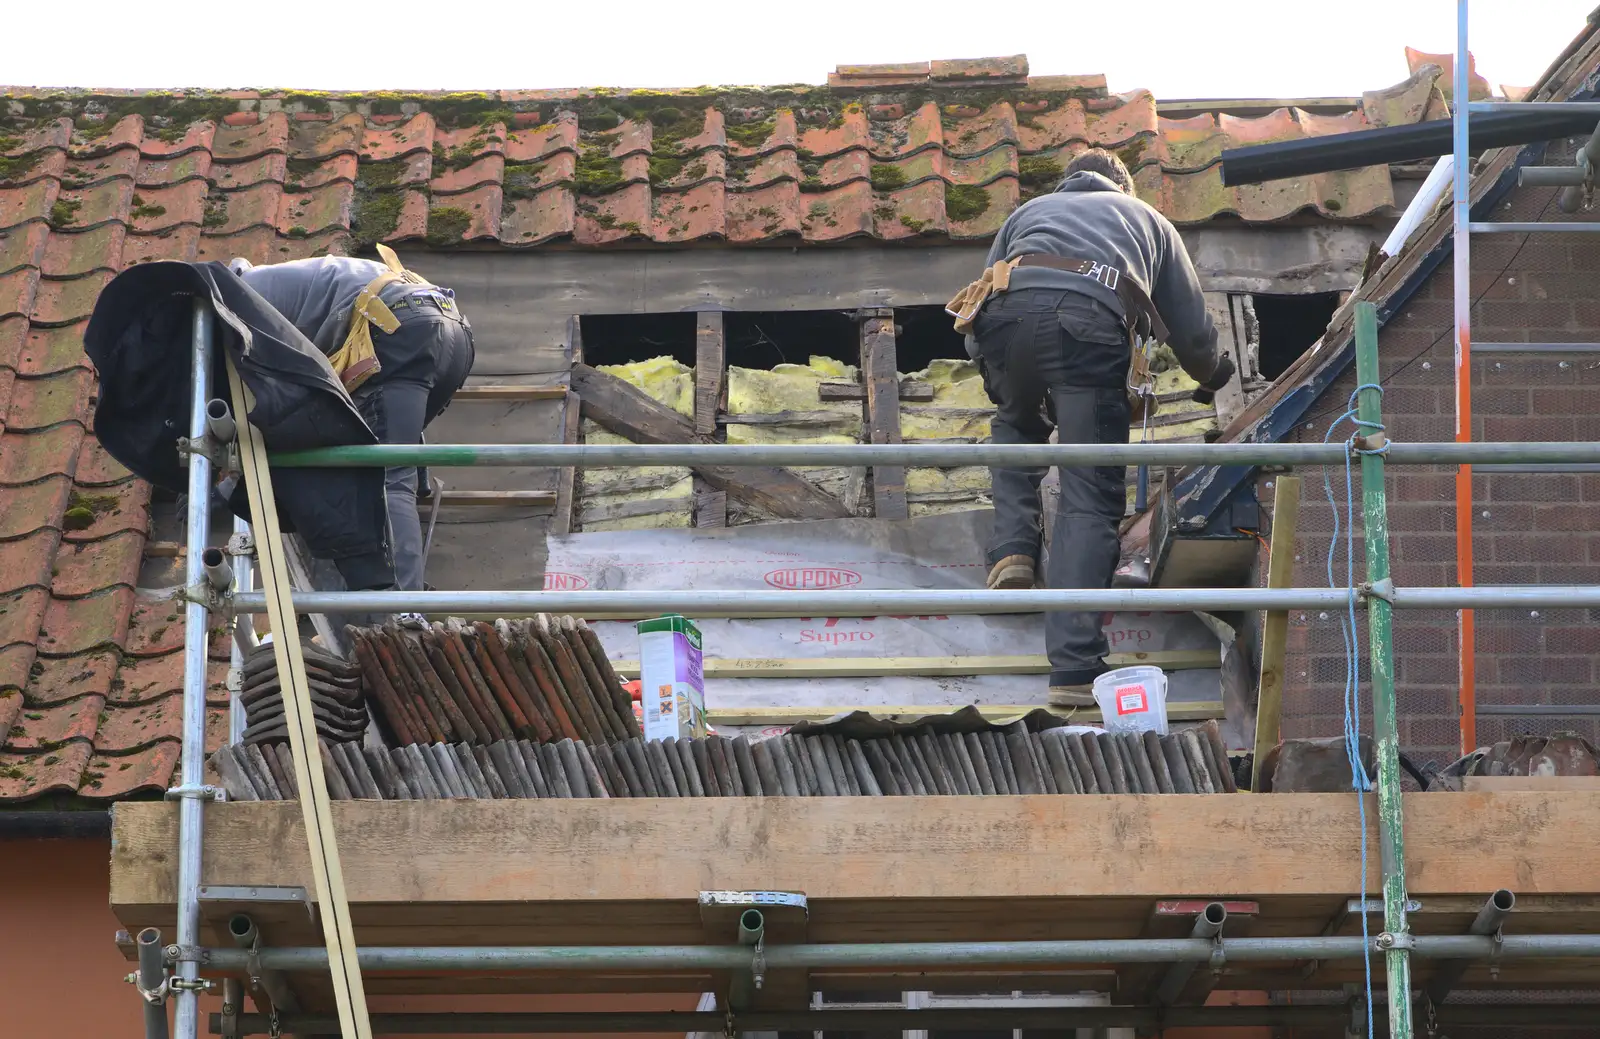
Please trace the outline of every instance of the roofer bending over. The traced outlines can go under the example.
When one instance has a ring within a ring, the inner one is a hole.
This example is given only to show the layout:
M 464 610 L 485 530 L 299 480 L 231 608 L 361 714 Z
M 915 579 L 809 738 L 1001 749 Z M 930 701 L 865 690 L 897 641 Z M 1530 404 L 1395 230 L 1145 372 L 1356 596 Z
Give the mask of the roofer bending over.
M 1172 223 L 1137 197 L 1130 173 L 1116 156 L 1094 148 L 1073 158 L 1055 192 L 1033 199 L 1011 214 L 993 241 L 984 275 L 949 304 L 983 375 L 985 390 L 997 409 L 991 433 L 995 444 L 1045 444 L 1054 426 L 1059 443 L 1127 444 L 1134 401 L 1129 388 L 1144 382 L 1130 378 L 1134 336 L 1167 341 L 1185 370 L 1209 393 L 1224 387 L 1234 372 L 1232 360 L 1217 351 L 1217 336 L 1184 244 Z M 1119 524 L 1126 511 L 1125 467 L 1063 467 L 1046 582 L 1051 589 L 1108 589 L 1120 557 Z M 1032 588 L 1041 552 L 1041 484 L 1046 468 L 991 468 L 995 529 L 988 555 L 990 588 Z M 1052 612 L 1045 618 L 1052 704 L 1092 705 L 1089 686 L 1106 668 L 1101 613 Z
M 423 429 L 442 413 L 471 370 L 475 355 L 471 330 L 450 289 L 439 287 L 404 269 L 392 249 L 378 245 L 383 261 L 327 256 L 256 267 L 238 258 L 229 267 L 326 354 L 374 433 L 386 444 L 415 445 L 422 442 Z M 419 475 L 416 466 L 388 468 L 385 483 L 396 584 L 399 590 L 423 590 L 423 539 L 417 504 Z

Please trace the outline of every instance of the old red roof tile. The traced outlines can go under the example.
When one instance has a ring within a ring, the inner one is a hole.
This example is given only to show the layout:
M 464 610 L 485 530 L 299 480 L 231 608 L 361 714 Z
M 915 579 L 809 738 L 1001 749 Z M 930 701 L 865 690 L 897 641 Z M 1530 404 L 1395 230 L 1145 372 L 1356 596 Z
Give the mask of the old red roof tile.
M 24 707 L 22 695 L 19 688 L 6 688 L 0 684 L 0 731 L 8 733 L 20 717 Z
M 95 437 L 86 437 L 81 447 L 74 473 L 74 481 L 78 487 L 92 490 L 111 485 L 121 484 L 133 479 L 132 473 L 110 456 Z
M 417 151 L 431 151 L 434 139 L 434 121 L 431 115 L 423 113 L 398 126 L 381 129 L 369 128 L 364 132 L 360 148 L 360 155 L 363 160 L 386 161 Z
M 24 344 L 28 339 L 29 326 L 25 316 L 14 315 L 7 318 L 0 318 L 0 369 L 16 369 L 21 363 Z
M 7 748 L 14 751 L 50 750 L 70 741 L 95 741 L 105 701 L 101 696 L 87 695 L 50 706 L 24 705 L 24 709 L 7 738 Z
M 86 416 L 88 398 L 92 395 L 94 382 L 92 374 L 86 369 L 73 369 L 59 374 L 33 379 L 19 379 L 13 388 L 6 424 L 8 430 L 25 432 L 44 429 L 69 421 L 82 422 Z
M 49 588 L 51 580 L 51 562 L 59 537 L 58 531 L 43 526 L 27 536 L 12 541 L 0 541 L 0 596 L 8 597 L 31 588 Z
M 657 240 L 684 241 L 726 236 L 724 192 L 724 184 L 719 181 L 707 181 L 694 188 L 682 192 L 656 195 L 652 234 Z M 796 233 L 799 229 L 797 219 L 789 219 L 794 226 L 785 229 Z M 783 222 L 783 214 L 775 214 L 773 218 Z
M 646 183 L 629 185 L 597 199 L 585 199 L 578 204 L 575 238 L 580 244 L 596 244 L 621 241 L 646 235 L 651 222 L 650 189 Z
M 42 150 L 20 156 L 0 169 L 0 185 L 19 186 L 45 178 L 60 178 L 66 173 L 68 165 L 66 153 L 59 150 Z
M 124 533 L 96 542 L 66 542 L 56 552 L 52 594 L 60 598 L 81 598 L 114 586 L 134 587 L 137 581 L 145 539 L 142 531 Z
M 726 159 L 718 152 L 708 152 L 696 160 L 705 177 L 724 179 L 729 189 L 735 191 L 753 190 L 785 179 L 799 181 L 805 177 L 797 152 L 791 149 L 784 149 L 753 158 L 741 159 Z M 694 162 L 685 166 L 683 175 L 686 180 L 694 171 Z
M 801 129 L 799 147 L 817 157 L 828 157 L 853 149 L 868 149 L 871 143 L 869 123 L 863 110 L 858 105 L 852 108 L 847 106 L 833 122 L 823 126 L 808 126 Z
M 797 207 L 803 207 L 801 226 L 809 240 L 830 241 L 871 233 L 873 228 L 873 194 L 868 182 L 858 180 L 834 191 L 797 194 L 794 201 Z M 730 205 L 730 239 L 747 241 L 759 237 L 759 227 L 750 227 L 746 213 L 740 212 L 741 221 L 737 224 Z M 760 200 L 762 195 L 779 192 L 781 186 L 739 197 L 741 202 Z
M 1442 72 L 1438 86 L 1446 98 L 1453 98 L 1455 55 L 1430 53 L 1406 47 L 1405 55 L 1408 66 L 1414 75 L 1427 65 L 1437 66 Z M 1475 55 L 1469 51 L 1467 72 L 1469 100 L 1483 100 L 1491 96 L 1487 80 L 1477 72 Z
M 156 157 L 169 157 L 195 151 L 210 152 L 213 148 L 217 126 L 209 120 L 190 124 L 181 138 L 169 141 L 160 136 L 146 136 L 137 142 L 145 155 Z
M 78 795 L 89 799 L 111 800 L 164 790 L 172 783 L 181 755 L 181 744 L 172 740 L 156 743 L 129 754 L 96 756 L 84 769 Z
M 96 541 L 129 531 L 144 533 L 148 525 L 149 485 L 138 479 L 118 484 L 77 490 L 69 500 L 64 536 L 67 541 L 78 542 Z
M 39 269 L 31 267 L 20 267 L 8 274 L 0 275 L 0 318 L 16 314 L 26 315 L 31 312 L 40 280 Z
M 120 148 L 139 147 L 143 136 L 143 118 L 138 115 L 128 115 L 118 120 L 107 129 L 103 121 L 83 129 L 74 129 L 69 147 L 74 156 L 84 157 L 112 152 Z
M 35 647 L 30 643 L 21 643 L 0 649 L 0 692 L 15 691 L 19 693 L 24 686 L 29 683 L 35 656 Z
M 933 81 L 950 85 L 975 82 L 990 84 L 1026 82 L 1028 74 L 1028 62 L 1026 56 L 1020 54 L 1005 57 L 947 60 L 936 60 L 929 63 L 929 77 Z
M 7 146 L 0 150 L 0 155 L 17 156 L 48 148 L 65 149 L 70 141 L 72 121 L 66 118 L 58 118 L 23 130 L 20 134 L 8 131 L 5 142 Z
M 576 220 L 576 199 L 570 192 L 557 190 L 542 191 L 531 198 L 523 198 L 512 201 L 509 210 L 501 215 L 501 241 L 507 245 L 535 245 L 558 238 L 572 236 Z
M 71 278 L 98 270 L 118 270 L 122 265 L 122 247 L 127 228 L 120 222 L 109 222 L 87 231 L 75 232 L 60 232 L 49 234 L 42 261 L 42 274 L 51 278 Z M 30 225 L 30 229 L 44 226 Z
M 0 230 L 5 230 L 31 220 L 47 220 L 60 186 L 54 178 L 44 178 L 19 187 L 0 188 Z
M 131 147 L 104 154 L 74 159 L 67 163 L 62 179 L 62 187 L 83 188 L 117 178 L 134 177 L 140 167 L 140 152 Z
M 90 363 L 81 345 L 86 322 L 81 322 L 69 325 L 32 328 L 23 342 L 17 364 L 19 374 L 30 377 L 50 375 L 75 368 L 89 369 Z
M 75 424 L 69 424 L 34 433 L 6 432 L 0 439 L 0 487 L 26 484 L 55 475 L 69 473 L 83 436 L 83 428 Z
M 162 740 L 181 740 L 183 717 L 182 675 L 180 667 L 177 688 L 163 695 L 126 706 L 112 704 L 106 709 L 105 720 L 99 727 L 95 744 L 101 752 L 112 754 L 131 751 Z
M 192 178 L 164 187 L 142 187 L 132 196 L 130 215 L 133 231 L 143 234 L 156 232 L 181 224 L 200 224 L 204 217 L 204 204 L 208 191 L 207 181 Z
M 501 219 L 502 188 L 496 183 L 479 187 L 460 194 L 436 197 L 429 215 L 428 234 L 431 240 L 437 237 L 437 230 L 442 224 L 454 228 L 460 221 L 458 214 L 465 214 L 467 224 L 455 232 L 460 239 L 497 238 Z
M 153 158 L 146 155 L 139 163 L 134 175 L 136 184 L 140 187 L 158 187 L 173 184 L 192 179 L 204 180 L 215 172 L 220 172 L 221 167 L 213 168 L 211 151 L 195 150 L 165 158 Z
M 125 659 L 116 676 L 111 695 L 112 702 L 125 706 L 151 703 L 182 692 L 185 673 L 185 661 L 183 652 L 172 652 L 162 656 Z M 208 662 L 208 701 L 225 706 L 227 702 L 226 682 L 229 662 L 225 658 Z M 174 625 L 178 630 L 180 650 L 184 625 L 181 617 Z
M 59 325 L 75 323 L 89 317 L 101 290 L 115 275 L 110 271 L 98 271 L 84 277 L 61 280 L 44 279 L 40 282 L 34 304 L 32 318 L 35 325 Z
M 283 152 L 287 150 L 289 137 L 289 121 L 281 111 L 268 114 L 259 124 L 240 127 L 225 126 L 216 130 L 212 146 L 212 150 L 215 160 L 221 162 L 234 162 L 255 157 L 270 151 Z
M 16 753 L 0 750 L 0 802 L 20 801 L 55 792 L 76 793 L 93 750 L 88 742 L 73 742 L 52 750 Z
M 522 162 L 538 160 L 562 150 L 576 152 L 578 145 L 579 134 L 577 120 L 573 118 L 565 118 L 531 129 L 514 131 L 509 133 L 503 150 L 508 162 Z
M 258 226 L 274 227 L 284 193 L 282 185 L 276 182 L 265 182 L 239 191 L 220 193 L 214 192 L 208 197 L 205 224 L 211 234 L 228 234 Z
M 184 639 L 184 609 L 182 604 L 174 600 L 142 597 L 136 600 L 131 616 L 125 650 L 129 655 L 141 657 L 165 655 L 182 649 Z
M 26 690 L 27 704 L 48 706 L 91 694 L 103 698 L 110 697 L 117 672 L 118 658 L 114 649 L 61 658 L 40 657 L 32 669 L 32 679 Z
M 333 156 L 319 160 L 299 160 L 287 165 L 286 173 L 280 174 L 289 187 L 299 190 L 307 190 L 340 181 L 355 181 L 358 171 L 358 157 L 352 152 L 341 152 Z
M 134 188 L 131 179 L 118 178 L 79 190 L 63 190 L 51 211 L 51 225 L 58 230 L 73 228 L 88 228 L 111 219 L 124 219 L 130 207 Z
M 433 177 L 430 183 L 430 190 L 437 195 L 450 195 L 486 184 L 498 184 L 503 181 L 505 169 L 505 159 L 500 153 L 487 153 L 458 168 L 453 168 L 436 160 L 433 165 Z
M 40 222 L 33 222 L 0 236 L 0 272 L 11 272 L 26 266 L 39 266 L 44 260 L 49 229 L 47 225 Z
M 292 238 L 302 238 L 310 234 L 336 227 L 342 229 L 349 224 L 354 189 L 349 182 L 335 182 L 309 191 L 282 194 L 275 225 L 279 233 Z
M 298 180 L 291 175 L 288 157 L 283 152 L 268 152 L 237 162 L 214 164 L 209 182 L 218 189 L 231 191 L 264 183 L 287 182 L 299 186 Z
M 124 264 L 168 260 L 194 260 L 202 229 L 194 224 L 169 229 L 150 235 L 129 235 L 124 244 Z
M 62 475 L 18 487 L 7 487 L 0 491 L 0 539 L 21 538 L 47 528 L 58 528 L 67 503 L 72 481 Z
M 41 624 L 47 610 L 49 599 L 47 590 L 35 587 L 0 597 L 0 648 L 22 644 L 36 646 Z
M 120 645 L 125 635 L 134 590 L 127 587 L 116 587 L 89 598 L 68 600 L 53 598 L 48 605 L 39 632 L 39 653 L 50 656 L 66 656 L 109 645 Z

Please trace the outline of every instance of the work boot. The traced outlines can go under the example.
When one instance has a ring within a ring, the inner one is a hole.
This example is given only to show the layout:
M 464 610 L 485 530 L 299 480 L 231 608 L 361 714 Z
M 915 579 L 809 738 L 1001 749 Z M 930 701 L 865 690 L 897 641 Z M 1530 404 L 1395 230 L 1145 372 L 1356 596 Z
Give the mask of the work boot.
M 1015 554 L 1003 558 L 992 566 L 987 579 L 987 588 L 991 590 L 1023 590 L 1035 588 L 1036 561 L 1030 556 Z
M 1103 662 L 1095 667 L 1054 673 L 1048 692 L 1049 705 L 1064 707 L 1094 707 L 1096 703 L 1092 691 L 1094 680 L 1110 670 Z

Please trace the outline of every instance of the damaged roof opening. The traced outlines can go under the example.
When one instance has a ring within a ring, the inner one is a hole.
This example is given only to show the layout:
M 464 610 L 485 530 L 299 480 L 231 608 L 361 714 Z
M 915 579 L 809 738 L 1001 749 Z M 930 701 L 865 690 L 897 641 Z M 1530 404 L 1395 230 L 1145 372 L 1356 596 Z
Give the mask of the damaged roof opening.
M 1251 299 L 1258 326 L 1259 346 L 1259 376 L 1268 381 L 1276 380 L 1323 335 L 1340 303 L 1340 292 L 1290 295 L 1254 294 Z

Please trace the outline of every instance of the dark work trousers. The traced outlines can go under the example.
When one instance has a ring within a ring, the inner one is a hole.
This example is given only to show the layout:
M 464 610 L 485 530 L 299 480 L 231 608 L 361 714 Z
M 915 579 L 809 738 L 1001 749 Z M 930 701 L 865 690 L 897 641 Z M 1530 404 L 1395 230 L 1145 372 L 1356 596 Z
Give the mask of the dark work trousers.
M 1130 350 L 1118 316 L 1082 293 L 1026 288 L 990 299 L 974 326 L 986 391 L 998 410 L 991 426 L 995 444 L 1047 444 L 1053 427 L 1059 443 L 1127 443 L 1129 432 L 1129 407 L 1124 386 Z M 1045 582 L 1052 589 L 1108 589 L 1120 557 L 1119 525 L 1126 508 L 1125 467 L 1061 467 L 1059 500 Z M 1047 468 L 991 468 L 995 520 L 988 565 L 1013 554 L 1040 559 L 1042 537 L 1040 487 Z M 1050 612 L 1045 619 L 1052 686 L 1079 684 L 1101 666 L 1107 650 L 1100 612 Z
M 372 339 L 382 369 L 357 390 L 356 399 L 363 415 L 385 444 L 410 445 L 421 444 L 423 429 L 443 412 L 470 372 L 475 355 L 470 327 L 452 300 L 437 290 L 419 290 L 405 297 L 403 308 L 387 301 L 401 324 L 392 335 L 373 328 Z M 397 590 L 423 589 L 423 537 L 417 503 L 419 469 L 410 466 L 387 468 L 385 483 Z

